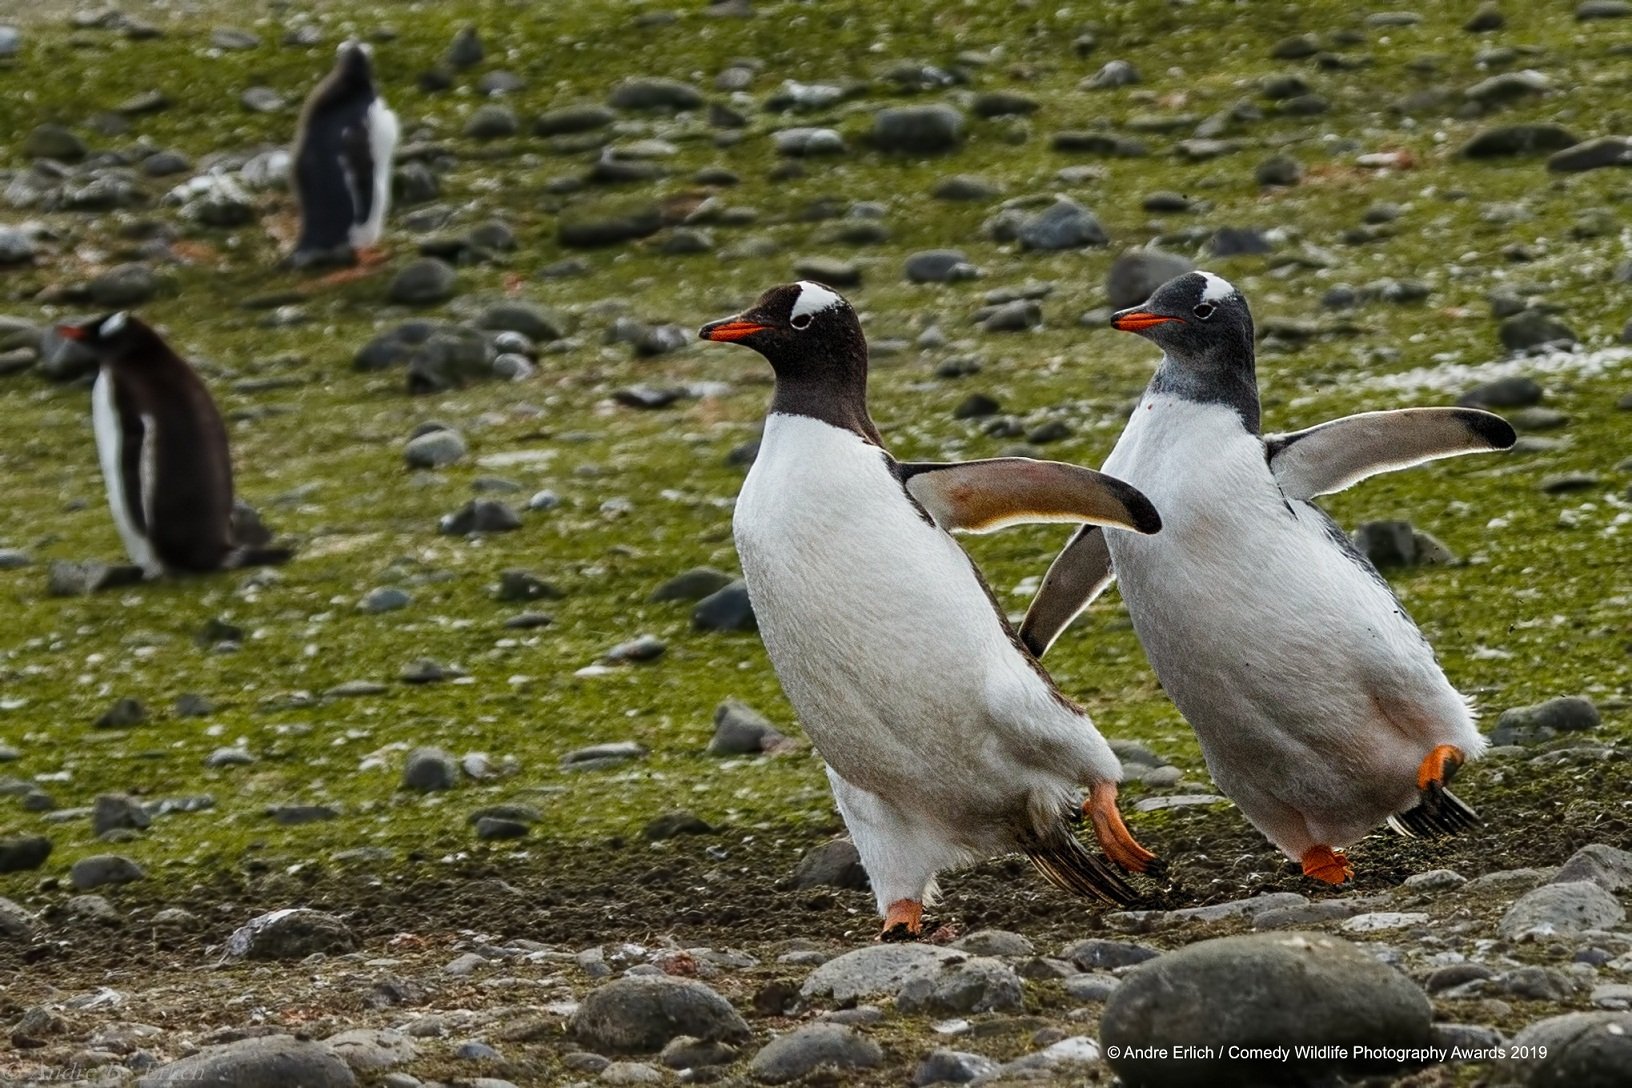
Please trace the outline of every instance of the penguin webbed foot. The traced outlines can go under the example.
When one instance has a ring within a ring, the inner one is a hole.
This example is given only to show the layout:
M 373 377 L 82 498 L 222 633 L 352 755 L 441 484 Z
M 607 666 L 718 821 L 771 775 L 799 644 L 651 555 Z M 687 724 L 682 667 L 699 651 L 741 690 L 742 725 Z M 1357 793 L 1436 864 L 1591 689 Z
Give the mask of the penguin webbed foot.
M 920 940 L 922 935 L 922 902 L 909 899 L 903 899 L 893 902 L 888 906 L 879 937 L 880 942 L 891 943 Z
M 1353 878 L 1354 870 L 1346 855 L 1342 852 L 1325 845 L 1317 845 L 1304 852 L 1301 859 L 1302 870 L 1304 875 L 1331 885 L 1340 885 Z
M 1083 812 L 1092 822 L 1096 837 L 1107 858 L 1124 870 L 1158 877 L 1166 873 L 1166 866 L 1158 857 L 1135 840 L 1123 821 L 1116 803 L 1117 785 L 1113 782 L 1101 782 L 1092 787 L 1088 800 L 1084 803 Z

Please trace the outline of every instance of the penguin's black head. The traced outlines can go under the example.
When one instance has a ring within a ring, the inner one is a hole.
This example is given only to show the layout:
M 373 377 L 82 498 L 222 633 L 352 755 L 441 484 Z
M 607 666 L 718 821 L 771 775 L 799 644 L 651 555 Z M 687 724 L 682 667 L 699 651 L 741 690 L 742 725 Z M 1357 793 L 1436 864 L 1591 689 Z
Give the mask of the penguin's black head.
M 1253 354 L 1253 322 L 1245 298 L 1227 281 L 1211 273 L 1198 271 L 1178 276 L 1159 287 L 1144 304 L 1116 312 L 1111 325 L 1118 330 L 1137 333 L 1159 346 L 1170 358 L 1181 365 L 1230 366 L 1251 365 Z
M 776 375 L 776 392 L 771 405 L 772 412 L 810 416 L 853 431 L 874 444 L 883 445 L 865 407 L 868 351 L 858 316 L 848 301 L 828 287 L 810 280 L 769 289 L 743 313 L 703 325 L 698 334 L 705 340 L 741 343 L 761 353 L 770 363 Z
M 852 379 L 858 372 L 865 381 L 867 348 L 858 318 L 848 301 L 826 286 L 808 280 L 769 289 L 747 310 L 736 316 L 708 323 L 698 331 L 702 339 L 740 343 L 761 353 L 771 364 L 779 380 L 824 382 Z
M 121 311 L 79 323 L 58 325 L 56 331 L 66 339 L 80 343 L 103 359 L 112 362 L 142 356 L 158 337 L 152 329 L 126 311 Z
M 349 38 L 337 48 L 334 76 L 336 86 L 354 90 L 373 89 L 372 64 L 373 51 L 371 45 Z

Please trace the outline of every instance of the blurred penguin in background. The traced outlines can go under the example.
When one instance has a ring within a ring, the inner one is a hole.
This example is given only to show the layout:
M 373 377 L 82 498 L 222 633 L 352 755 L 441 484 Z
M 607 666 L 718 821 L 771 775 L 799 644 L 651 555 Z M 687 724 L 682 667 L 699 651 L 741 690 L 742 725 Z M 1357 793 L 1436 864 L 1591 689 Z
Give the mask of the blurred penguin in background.
M 95 353 L 100 369 L 93 387 L 93 424 L 111 512 L 130 559 L 150 579 L 173 573 L 200 573 L 241 566 L 286 562 L 290 549 L 268 546 L 269 536 L 249 507 L 235 503 L 231 459 L 223 420 L 201 378 L 152 328 L 124 311 L 83 323 L 58 326 L 58 333 Z
M 378 93 L 373 80 L 372 51 L 368 45 L 350 39 L 340 46 L 334 67 L 305 100 L 292 153 L 291 180 L 300 211 L 300 234 L 288 262 L 296 268 L 373 263 L 389 205 L 392 157 L 399 137 L 399 121 Z

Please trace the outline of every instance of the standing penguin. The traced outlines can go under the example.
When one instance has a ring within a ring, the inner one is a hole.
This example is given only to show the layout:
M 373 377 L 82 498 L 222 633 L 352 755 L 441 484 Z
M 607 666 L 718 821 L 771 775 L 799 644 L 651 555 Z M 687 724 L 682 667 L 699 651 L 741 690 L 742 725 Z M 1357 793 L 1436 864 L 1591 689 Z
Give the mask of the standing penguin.
M 1141 487 L 1164 512 L 1164 531 L 1151 540 L 1085 529 L 1052 565 L 1020 630 L 1028 647 L 1039 656 L 1115 574 L 1140 641 L 1164 688 L 1196 732 L 1211 776 L 1254 825 L 1310 876 L 1337 885 L 1353 875 L 1341 850 L 1386 820 L 1402 831 L 1428 835 L 1454 832 L 1478 820 L 1445 786 L 1458 767 L 1486 747 L 1465 699 L 1448 682 L 1430 646 L 1380 575 L 1329 516 L 1309 500 L 1378 473 L 1452 455 L 1507 448 L 1516 440 L 1512 427 L 1494 414 L 1471 409 L 1433 408 L 1364 413 L 1285 435 L 1261 436 L 1252 321 L 1246 301 L 1228 281 L 1197 271 L 1163 284 L 1144 305 L 1116 313 L 1112 325 L 1150 339 L 1165 352 L 1154 377 L 1103 468 Z
M 340 46 L 334 67 L 309 95 L 303 108 L 292 153 L 292 181 L 301 216 L 300 234 L 289 260 L 295 268 L 323 264 L 351 264 L 360 257 L 366 262 L 381 235 L 390 200 L 392 158 L 399 134 L 398 120 L 374 87 L 371 49 L 368 45 L 350 40 Z
M 148 325 L 121 311 L 83 324 L 58 326 L 60 335 L 83 344 L 98 357 L 100 369 L 92 391 L 93 425 L 111 512 L 130 559 L 151 579 L 172 572 L 205 572 L 235 566 L 284 561 L 289 555 L 287 549 L 261 547 L 265 539 L 237 540 L 231 464 L 225 425 L 200 377 Z
M 782 685 L 827 766 L 835 798 L 872 883 L 887 938 L 916 935 L 939 869 L 1022 851 L 1049 880 L 1068 891 L 1126 903 L 1133 891 L 1112 867 L 1086 849 L 1071 832 L 1085 811 L 1107 856 L 1124 869 L 1143 872 L 1156 860 L 1130 836 L 1114 804 L 1121 765 L 1083 710 L 1065 698 L 1023 648 L 981 576 L 948 530 L 985 531 L 1025 520 L 1089 522 L 1150 533 L 1161 527 L 1156 511 L 1135 489 L 1098 473 L 1054 462 L 1007 458 L 961 463 L 898 463 L 886 451 L 866 408 L 867 347 L 856 313 L 845 299 L 820 284 L 805 282 L 770 289 L 746 313 L 703 326 L 703 339 L 744 344 L 765 356 L 775 370 L 775 390 L 756 459 L 735 507 L 734 535 L 761 634 Z

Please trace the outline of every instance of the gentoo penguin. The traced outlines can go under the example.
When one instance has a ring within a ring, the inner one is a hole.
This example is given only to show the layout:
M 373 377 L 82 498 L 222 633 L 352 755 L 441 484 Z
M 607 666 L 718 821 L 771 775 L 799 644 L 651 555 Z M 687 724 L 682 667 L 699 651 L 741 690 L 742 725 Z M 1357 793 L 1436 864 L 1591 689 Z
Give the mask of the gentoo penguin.
M 1143 305 L 1116 313 L 1113 327 L 1145 336 L 1165 352 L 1155 374 L 1103 469 L 1141 488 L 1164 513 L 1164 531 L 1151 539 L 1084 529 L 1054 562 L 1021 628 L 1022 639 L 1038 657 L 1115 574 L 1137 634 L 1164 688 L 1194 729 L 1212 777 L 1254 825 L 1310 876 L 1337 885 L 1353 874 L 1341 850 L 1386 820 L 1406 833 L 1445 834 L 1477 822 L 1475 814 L 1444 788 L 1456 769 L 1485 748 L 1466 699 L 1449 684 L 1428 643 L 1380 575 L 1329 516 L 1310 501 L 1372 475 L 1446 456 L 1507 448 L 1515 442 L 1514 430 L 1495 414 L 1457 407 L 1362 413 L 1289 434 L 1261 435 L 1252 320 L 1246 301 L 1229 282 L 1206 272 L 1191 272 L 1165 283 Z
M 292 181 L 301 216 L 300 234 L 289 260 L 295 268 L 323 264 L 351 264 L 379 242 L 390 200 L 392 158 L 399 134 L 398 120 L 375 89 L 372 76 L 372 50 L 368 45 L 350 40 L 341 45 L 333 69 L 313 90 L 304 104 L 292 153 Z
M 85 345 L 98 357 L 100 368 L 92 391 L 93 425 L 111 511 L 129 557 L 150 579 L 172 572 L 201 572 L 288 559 L 288 549 L 260 547 L 262 540 L 236 540 L 232 471 L 225 426 L 211 396 L 196 373 L 150 327 L 128 313 L 119 312 L 83 324 L 58 326 L 60 335 Z
M 745 313 L 702 326 L 701 338 L 747 345 L 765 356 L 775 371 L 775 388 L 758 453 L 735 506 L 734 537 L 764 645 L 800 721 L 825 761 L 838 806 L 871 880 L 887 939 L 916 936 L 939 869 L 1022 851 L 1050 881 L 1073 892 L 1125 903 L 1134 894 L 1115 869 L 1083 846 L 1071 831 L 1086 811 L 1110 860 L 1128 870 L 1146 871 L 1156 859 L 1129 835 L 1115 804 L 1121 765 L 1083 710 L 1064 697 L 1021 644 L 982 578 L 948 530 L 985 531 L 1026 520 L 1087 522 L 1149 533 L 1160 528 L 1158 513 L 1134 488 L 1087 469 L 1018 457 L 959 463 L 903 463 L 890 457 L 867 410 L 868 352 L 857 314 L 842 296 L 813 281 L 771 288 Z

